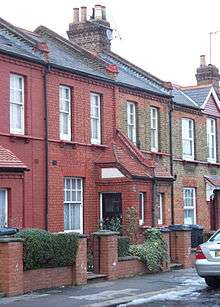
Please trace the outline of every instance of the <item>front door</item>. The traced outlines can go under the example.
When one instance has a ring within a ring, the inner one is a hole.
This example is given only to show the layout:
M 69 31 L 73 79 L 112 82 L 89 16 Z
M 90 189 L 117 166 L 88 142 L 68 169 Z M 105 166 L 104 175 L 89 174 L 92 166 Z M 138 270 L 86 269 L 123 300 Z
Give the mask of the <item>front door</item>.
M 121 218 L 122 214 L 122 204 L 121 193 L 102 193 L 101 196 L 102 216 L 102 220 L 110 220 L 113 218 L 117 218 L 115 217 Z

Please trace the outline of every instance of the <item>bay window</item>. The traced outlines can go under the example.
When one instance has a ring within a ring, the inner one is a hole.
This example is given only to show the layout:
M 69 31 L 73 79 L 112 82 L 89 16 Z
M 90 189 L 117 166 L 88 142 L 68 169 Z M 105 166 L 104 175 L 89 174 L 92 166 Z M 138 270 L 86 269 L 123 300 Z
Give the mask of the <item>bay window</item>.
M 8 210 L 7 195 L 7 190 L 5 189 L 0 189 L 0 227 L 4 227 L 8 226 L 7 216 L 8 214 L 7 215 Z
M 139 194 L 139 224 L 142 225 L 144 224 L 144 204 L 145 200 L 144 193 L 142 192 L 140 193 Z

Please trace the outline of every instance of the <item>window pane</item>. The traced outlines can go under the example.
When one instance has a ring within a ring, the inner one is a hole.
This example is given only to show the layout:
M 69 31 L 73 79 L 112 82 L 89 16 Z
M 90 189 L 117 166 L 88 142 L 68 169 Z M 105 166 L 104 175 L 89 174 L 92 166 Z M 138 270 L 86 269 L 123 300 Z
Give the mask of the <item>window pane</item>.
M 70 230 L 69 225 L 69 204 L 64 204 L 64 230 Z
M 70 220 L 71 228 L 72 230 L 76 230 L 80 229 L 80 205 L 78 204 L 71 204 L 70 209 Z
M 92 129 L 93 127 L 92 132 L 92 138 L 94 139 L 98 139 L 98 120 L 96 119 L 92 119 Z
M 184 212 L 184 224 L 195 224 L 194 217 L 194 210 L 192 209 L 193 210 L 187 209 L 185 209 Z
M 72 201 L 76 201 L 76 191 L 72 191 Z
M 12 123 L 11 124 L 14 129 L 21 129 L 22 127 L 22 107 L 19 105 L 15 104 L 11 104 L 12 119 Z
M 139 219 L 142 220 L 143 214 L 143 206 L 142 199 L 142 195 L 140 192 L 139 197 Z
M 65 187 L 66 189 L 70 189 L 70 179 L 66 178 L 68 179 L 65 179 Z

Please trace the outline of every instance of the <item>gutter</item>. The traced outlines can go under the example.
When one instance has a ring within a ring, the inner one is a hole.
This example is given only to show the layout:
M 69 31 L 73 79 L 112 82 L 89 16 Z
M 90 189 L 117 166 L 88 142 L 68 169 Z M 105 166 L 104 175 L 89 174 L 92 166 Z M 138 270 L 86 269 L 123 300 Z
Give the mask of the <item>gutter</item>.
M 49 164 L 48 166 L 49 159 L 48 154 L 49 150 L 48 133 L 48 74 L 50 71 L 50 64 L 46 64 L 44 70 L 43 81 L 44 79 L 44 96 L 45 120 L 44 118 L 45 122 L 45 230 L 48 230 L 48 209 L 49 199 L 48 195 L 49 183 Z
M 170 149 L 169 147 L 170 155 L 170 171 L 171 175 L 174 179 L 171 184 L 171 224 L 174 224 L 175 222 L 174 202 L 174 182 L 176 179 L 174 178 L 173 169 L 173 146 L 172 137 L 172 121 L 173 105 L 173 101 L 171 101 L 169 111 L 169 133 Z

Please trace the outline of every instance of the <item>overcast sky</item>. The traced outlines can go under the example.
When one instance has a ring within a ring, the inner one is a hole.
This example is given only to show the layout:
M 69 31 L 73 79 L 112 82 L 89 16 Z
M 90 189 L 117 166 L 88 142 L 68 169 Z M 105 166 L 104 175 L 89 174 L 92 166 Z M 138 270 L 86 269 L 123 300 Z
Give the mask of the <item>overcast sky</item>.
M 113 27 L 119 34 L 112 42 L 112 50 L 138 65 L 161 79 L 183 85 L 195 84 L 195 71 L 199 64 L 199 57 L 202 53 L 207 55 L 207 62 L 209 62 L 209 32 L 220 31 L 220 0 L 106 0 L 64 0 L 60 1 L 56 0 L 0 0 L 0 17 L 16 25 L 33 31 L 39 25 L 44 25 L 65 36 L 68 25 L 72 20 L 72 8 L 84 5 L 91 9 L 94 4 L 102 4 L 107 6 L 107 16 Z M 220 68 L 220 33 L 217 33 L 212 40 L 212 63 Z

